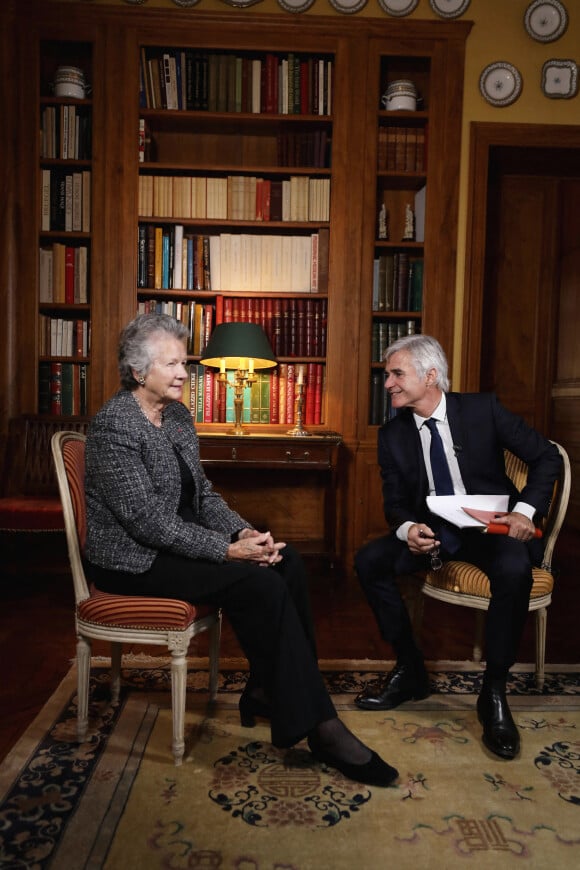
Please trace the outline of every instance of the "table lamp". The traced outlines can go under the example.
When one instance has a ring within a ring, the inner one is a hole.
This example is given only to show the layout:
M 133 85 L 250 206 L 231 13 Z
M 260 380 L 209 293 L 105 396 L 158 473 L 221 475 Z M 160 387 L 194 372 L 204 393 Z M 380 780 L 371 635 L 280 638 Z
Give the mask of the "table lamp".
M 228 434 L 240 435 L 249 434 L 242 424 L 244 388 L 257 380 L 256 370 L 274 367 L 277 363 L 265 332 L 260 325 L 246 322 L 230 322 L 217 325 L 212 333 L 201 360 L 202 365 L 219 368 L 218 380 L 234 389 L 234 402 L 235 420 L 234 427 Z M 233 380 L 228 379 L 227 370 L 234 370 Z

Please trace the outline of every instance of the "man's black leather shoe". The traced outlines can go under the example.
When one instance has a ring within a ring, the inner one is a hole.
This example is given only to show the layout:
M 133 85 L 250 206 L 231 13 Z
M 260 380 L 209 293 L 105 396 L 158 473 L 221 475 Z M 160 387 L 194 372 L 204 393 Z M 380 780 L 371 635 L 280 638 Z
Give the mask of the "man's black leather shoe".
M 388 676 L 382 691 L 374 693 L 370 690 L 366 690 L 356 697 L 355 702 L 356 706 L 365 710 L 390 710 L 409 700 L 418 700 L 426 698 L 430 693 L 429 679 L 425 666 L 421 663 L 416 665 L 397 665 Z
M 478 718 L 483 727 L 483 743 L 493 753 L 505 759 L 514 759 L 518 753 L 520 748 L 519 733 L 511 714 L 508 704 L 505 691 L 505 683 L 501 681 L 490 681 L 487 685 L 485 681 L 477 703 Z

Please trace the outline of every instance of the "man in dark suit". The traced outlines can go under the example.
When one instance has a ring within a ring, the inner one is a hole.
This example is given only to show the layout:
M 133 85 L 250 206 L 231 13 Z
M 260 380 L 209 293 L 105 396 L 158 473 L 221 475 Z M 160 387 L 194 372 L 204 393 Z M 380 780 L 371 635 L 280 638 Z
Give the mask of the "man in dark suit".
M 483 570 L 490 578 L 491 600 L 485 625 L 486 667 L 477 707 L 485 745 L 502 758 L 514 758 L 519 750 L 519 735 L 506 699 L 506 682 L 510 667 L 514 664 L 528 609 L 533 566 L 541 561 L 543 543 L 534 536 L 534 519 L 546 515 L 561 462 L 559 451 L 550 441 L 502 406 L 494 394 L 463 394 L 449 392 L 447 359 L 439 343 L 428 335 L 405 336 L 389 347 L 385 355 L 386 388 L 396 415 L 378 430 L 378 459 L 382 477 L 384 508 L 390 533 L 367 544 L 355 556 L 356 571 L 384 640 L 394 648 L 397 664 L 378 691 L 367 689 L 355 699 L 358 707 L 367 710 L 389 710 L 408 700 L 424 698 L 429 694 L 429 683 L 422 655 L 413 638 L 410 620 L 397 584 L 397 576 L 430 566 L 430 556 L 471 562 Z M 484 535 L 478 530 L 461 530 L 444 522 L 428 511 L 427 495 L 462 494 L 508 494 L 508 510 L 500 520 L 509 527 L 508 535 Z M 504 447 L 529 465 L 528 483 L 519 493 L 505 472 Z

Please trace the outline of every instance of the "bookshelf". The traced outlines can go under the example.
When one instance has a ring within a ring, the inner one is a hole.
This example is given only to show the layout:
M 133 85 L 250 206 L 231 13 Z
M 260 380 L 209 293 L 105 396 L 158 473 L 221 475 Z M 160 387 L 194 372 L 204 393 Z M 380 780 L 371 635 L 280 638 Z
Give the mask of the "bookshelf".
M 444 50 L 435 29 L 429 33 L 415 34 L 399 45 L 388 39 L 373 39 L 367 75 L 367 138 L 365 156 L 365 184 L 370 192 L 365 201 L 361 279 L 361 347 L 365 346 L 366 356 L 360 360 L 359 379 L 360 410 L 359 425 L 360 444 L 356 462 L 355 502 L 360 506 L 355 519 L 355 539 L 360 543 L 384 532 L 381 485 L 377 469 L 376 448 L 377 428 L 393 415 L 384 386 L 384 350 L 402 335 L 423 332 L 437 336 L 451 358 L 453 333 L 456 239 L 448 233 L 457 223 L 456 178 L 459 168 L 461 84 L 450 75 L 452 54 L 462 69 L 463 45 L 452 39 Z M 402 107 L 383 99 L 394 82 L 411 82 L 417 96 L 416 104 Z
M 93 147 L 92 100 L 86 96 L 86 88 L 92 79 L 92 46 L 90 42 L 48 39 L 40 41 L 39 90 L 38 108 L 40 134 L 38 160 L 39 191 L 38 271 L 38 410 L 40 414 L 71 417 L 87 415 L 88 407 L 88 373 L 90 368 L 92 223 L 91 217 L 92 165 Z
M 292 51 L 234 51 L 214 46 L 140 46 L 137 310 L 169 312 L 189 326 L 190 381 L 183 397 L 197 423 L 231 423 L 231 410 L 212 371 L 198 364 L 214 327 L 222 322 L 247 320 L 262 325 L 280 365 L 271 373 L 263 374 L 246 401 L 245 413 L 251 423 L 292 427 L 294 421 L 294 383 L 301 371 L 306 386 L 305 425 L 317 427 L 326 423 L 324 399 L 332 162 L 332 97 L 335 55 Z
M 266 325 L 277 357 L 278 422 L 266 422 L 263 393 L 250 413 L 247 451 L 259 456 L 261 438 L 286 436 L 292 417 L 280 417 L 283 398 L 292 405 L 291 372 L 319 384 L 320 402 L 305 426 L 316 437 L 339 432 L 340 448 L 335 471 L 335 535 L 338 553 L 349 566 L 354 549 L 385 529 L 376 454 L 377 423 L 371 412 L 372 376 L 383 372 L 373 340 L 373 327 L 405 324 L 437 336 L 451 356 L 453 346 L 457 201 L 465 41 L 470 22 L 316 15 L 297 16 L 225 9 L 217 11 L 108 4 L 29 1 L 22 10 L 14 3 L 2 44 L 10 46 L 19 77 L 19 106 L 13 98 L 8 123 L 15 174 L 8 192 L 8 294 L 16 327 L 4 379 L 9 416 L 39 413 L 38 364 L 66 361 L 87 370 L 88 417 L 118 388 L 116 353 L 119 331 L 136 312 L 150 306 L 174 313 L 193 325 L 187 400 L 195 410 L 202 450 L 231 426 L 215 418 L 216 395 L 210 410 L 198 397 L 202 343 L 220 318 L 253 318 Z M 322 539 L 332 534 L 324 525 L 324 481 L 303 467 L 299 475 L 244 477 L 244 488 L 258 488 L 275 526 L 291 539 Z M 60 168 L 91 172 L 91 222 L 85 230 L 42 229 L 42 171 Z M 87 248 L 87 302 L 41 301 L 40 249 L 56 245 Z M 422 299 L 398 310 L 373 308 L 374 261 L 402 253 L 423 265 Z M 45 108 L 71 106 L 91 123 L 90 150 L 72 158 L 45 156 L 40 139 Z M 165 53 L 176 60 L 190 55 L 180 101 L 150 101 L 142 67 Z M 40 350 L 45 317 L 91 324 L 87 352 L 69 359 Z M 83 101 L 56 97 L 49 88 L 59 65 L 81 66 L 93 90 Z M 387 111 L 380 102 L 389 82 L 411 78 L 423 98 L 415 111 Z M 408 147 L 424 133 L 423 166 L 387 167 L 386 139 L 403 133 Z M 425 236 L 404 241 L 406 208 L 425 189 Z M 318 91 L 331 81 L 327 100 L 308 101 L 298 73 L 317 69 Z M 156 272 L 157 239 L 170 250 L 181 245 L 181 268 Z M 286 67 L 297 58 L 299 101 L 291 112 Z M 290 275 L 288 262 L 310 246 L 311 267 Z M 248 87 L 248 72 L 270 69 L 271 88 Z M 228 72 L 210 102 L 210 61 Z M 388 239 L 379 235 L 381 204 L 388 210 Z M 232 480 L 233 505 L 244 495 Z M 318 268 L 312 273 L 312 249 L 318 245 Z M 208 214 L 208 187 L 218 193 Z M 283 101 L 273 101 L 275 80 Z M 283 260 L 275 281 L 272 263 Z M 287 379 L 287 393 L 280 390 L 281 375 Z M 14 371 L 25 373 L 15 388 Z
M 379 97 L 376 108 L 376 193 L 371 316 L 371 349 L 368 424 L 380 425 L 392 416 L 389 399 L 384 389 L 384 370 L 383 355 L 388 346 L 404 335 L 421 332 L 423 299 L 425 210 L 427 188 L 429 111 L 429 58 L 416 57 L 410 58 L 380 54 L 379 79 L 373 93 Z M 385 100 L 379 95 L 386 95 L 393 82 L 411 82 L 418 95 L 413 109 L 385 108 Z

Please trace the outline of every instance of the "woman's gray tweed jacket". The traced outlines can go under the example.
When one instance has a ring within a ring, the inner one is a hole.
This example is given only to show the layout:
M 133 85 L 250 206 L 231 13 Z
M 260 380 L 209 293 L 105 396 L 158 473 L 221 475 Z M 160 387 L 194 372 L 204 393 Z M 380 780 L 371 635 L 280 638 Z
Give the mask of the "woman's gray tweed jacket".
M 159 551 L 167 551 L 194 559 L 198 558 L 219 562 L 224 561 L 233 535 L 245 527 L 250 527 L 213 489 L 204 472 L 199 457 L 199 441 L 189 412 L 183 404 L 173 401 L 164 411 L 162 428 L 157 428 L 146 419 L 130 391 L 121 390 L 98 411 L 89 428 L 86 446 L 86 474 L 87 535 L 85 556 L 89 561 L 106 569 L 138 573 L 148 571 Z M 178 451 L 191 470 L 195 483 L 194 514 L 195 522 L 184 523 L 177 513 L 181 490 L 180 468 L 174 451 Z

